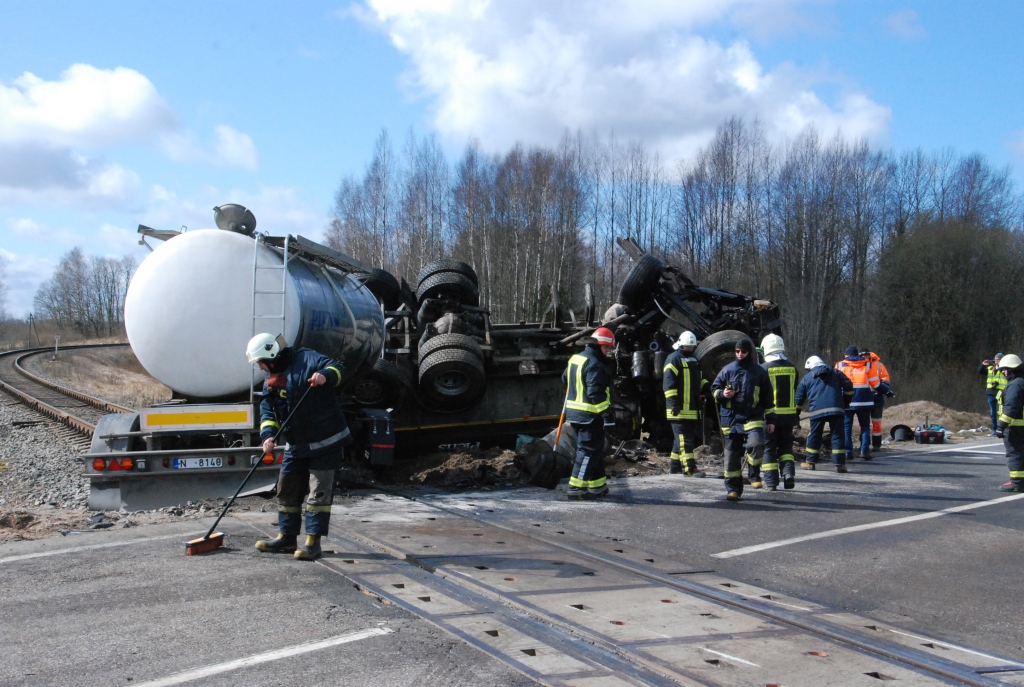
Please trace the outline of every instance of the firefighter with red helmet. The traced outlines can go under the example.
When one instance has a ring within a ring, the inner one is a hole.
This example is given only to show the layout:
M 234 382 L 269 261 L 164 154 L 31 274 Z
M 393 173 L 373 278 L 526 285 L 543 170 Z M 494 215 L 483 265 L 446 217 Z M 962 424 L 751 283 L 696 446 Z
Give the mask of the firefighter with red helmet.
M 611 408 L 611 375 L 603 362 L 615 347 L 614 333 L 606 327 L 600 327 L 587 339 L 585 349 L 570 358 L 562 380 L 567 386 L 565 409 L 566 420 L 575 430 L 577 441 L 577 453 L 568 489 L 568 499 L 573 500 L 591 500 L 604 497 L 608 492 L 604 463 L 604 416 Z

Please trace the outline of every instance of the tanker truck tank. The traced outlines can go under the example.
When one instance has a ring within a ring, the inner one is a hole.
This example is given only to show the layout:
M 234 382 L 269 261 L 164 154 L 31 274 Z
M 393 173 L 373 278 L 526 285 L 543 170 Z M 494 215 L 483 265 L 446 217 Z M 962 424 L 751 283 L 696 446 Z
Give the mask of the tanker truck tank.
M 245 360 L 245 345 L 255 331 L 282 334 L 289 345 L 314 349 L 342 362 L 349 376 L 380 356 L 384 334 L 383 312 L 374 295 L 348 272 L 292 251 L 286 258 L 283 246 L 267 245 L 267 241 L 231 231 L 208 229 L 180 234 L 158 246 L 140 265 L 130 284 L 125 301 L 125 325 L 130 344 L 140 362 L 153 377 L 187 399 L 220 399 L 247 393 L 264 375 Z

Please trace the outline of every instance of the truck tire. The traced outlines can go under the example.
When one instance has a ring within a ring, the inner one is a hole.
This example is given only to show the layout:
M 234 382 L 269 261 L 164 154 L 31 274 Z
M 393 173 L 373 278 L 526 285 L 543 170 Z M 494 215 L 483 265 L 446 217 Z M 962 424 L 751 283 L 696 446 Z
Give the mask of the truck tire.
M 479 284 L 477 275 L 474 269 L 469 264 L 459 261 L 447 259 L 440 259 L 432 262 L 423 267 L 420 271 L 417 277 L 417 285 L 419 286 L 429 277 L 442 272 L 451 272 L 461 274 L 469 278 L 475 286 Z
M 375 268 L 363 280 L 364 284 L 384 306 L 386 310 L 396 310 L 401 303 L 401 287 L 396 277 L 389 272 L 379 268 Z
M 396 364 L 384 359 L 377 359 L 374 363 L 373 368 L 364 376 L 355 382 L 351 390 L 352 397 L 362 406 L 373 408 L 399 408 L 404 401 L 407 391 L 412 385 L 412 379 Z
M 453 349 L 464 350 L 474 354 L 480 361 L 484 359 L 483 352 L 478 342 L 470 336 L 459 334 L 438 334 L 424 341 L 421 339 L 418 355 L 419 360 L 423 360 L 435 351 Z
M 730 362 L 736 358 L 734 354 L 736 342 L 742 339 L 747 339 L 752 341 L 749 336 L 737 330 L 725 330 L 712 334 L 699 343 L 695 351 L 695 356 L 700 363 L 703 375 L 709 382 L 713 382 L 718 373 Z
M 451 298 L 464 305 L 477 306 L 479 302 L 479 294 L 477 285 L 468 277 L 462 273 L 447 271 L 449 272 L 439 272 L 427 277 L 420 285 L 417 291 L 418 301 L 421 305 L 426 298 Z
M 432 409 L 439 412 L 452 412 L 462 410 L 476 402 L 484 393 L 486 386 L 485 370 L 481 359 L 469 351 L 458 349 L 445 349 L 435 351 L 420 361 L 419 370 L 419 390 L 421 398 Z
M 653 289 L 657 285 L 663 271 L 667 265 L 663 260 L 649 254 L 644 254 L 633 266 L 623 282 L 618 297 L 618 302 L 634 310 L 640 309 L 650 301 Z

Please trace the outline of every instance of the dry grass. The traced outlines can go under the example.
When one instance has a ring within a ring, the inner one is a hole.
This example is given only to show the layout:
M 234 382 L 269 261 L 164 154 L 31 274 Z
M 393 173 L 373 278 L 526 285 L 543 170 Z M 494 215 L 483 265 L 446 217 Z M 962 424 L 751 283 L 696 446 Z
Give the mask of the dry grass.
M 171 390 L 151 377 L 141 365 L 129 347 L 61 351 L 54 362 L 49 355 L 37 356 L 26 361 L 25 367 L 30 372 L 54 382 L 126 407 L 137 408 L 169 400 L 171 396 Z

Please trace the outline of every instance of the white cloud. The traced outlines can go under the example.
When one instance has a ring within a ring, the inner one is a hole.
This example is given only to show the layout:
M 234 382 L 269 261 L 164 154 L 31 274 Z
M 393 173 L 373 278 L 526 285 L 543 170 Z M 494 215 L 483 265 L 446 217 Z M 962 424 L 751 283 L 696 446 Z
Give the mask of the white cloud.
M 48 259 L 34 255 L 16 253 L 0 248 L 0 255 L 6 263 L 7 303 L 7 311 L 10 316 L 19 318 L 27 316 L 33 309 L 33 298 L 40 285 L 51 276 L 56 263 Z
M 251 137 L 226 125 L 219 125 L 214 128 L 215 139 L 211 147 L 205 146 L 193 131 L 177 131 L 160 136 L 160 146 L 171 159 L 178 161 L 199 162 L 219 167 L 239 167 L 255 171 L 258 167 L 258 154 Z
M 885 21 L 888 28 L 892 33 L 901 38 L 908 39 L 920 38 L 928 34 L 920 23 L 920 18 L 916 10 L 908 9 L 888 16 Z
M 848 92 L 829 104 L 813 90 L 820 77 L 788 65 L 767 72 L 744 40 L 726 45 L 700 36 L 697 31 L 715 21 L 747 22 L 754 8 L 762 15 L 774 6 L 784 16 L 798 0 L 724 0 L 714 3 L 692 0 L 620 0 L 598 3 L 570 0 L 554 3 L 537 0 L 501 4 L 475 0 L 432 0 L 416 3 L 393 0 L 366 0 L 373 17 L 411 62 L 410 83 L 434 102 L 434 126 L 453 143 L 475 135 L 489 148 L 504 148 L 519 140 L 552 144 L 567 128 L 609 132 L 646 141 L 671 157 L 682 156 L 708 139 L 719 124 L 731 117 L 759 118 L 776 138 L 792 135 L 811 122 L 826 136 L 840 129 L 846 134 L 879 140 L 886 136 L 891 112 L 862 93 Z
M 215 155 L 217 160 L 225 165 L 241 167 L 245 169 L 254 170 L 258 169 L 258 157 L 256 149 L 251 137 L 226 125 L 220 125 L 215 128 L 216 138 Z

